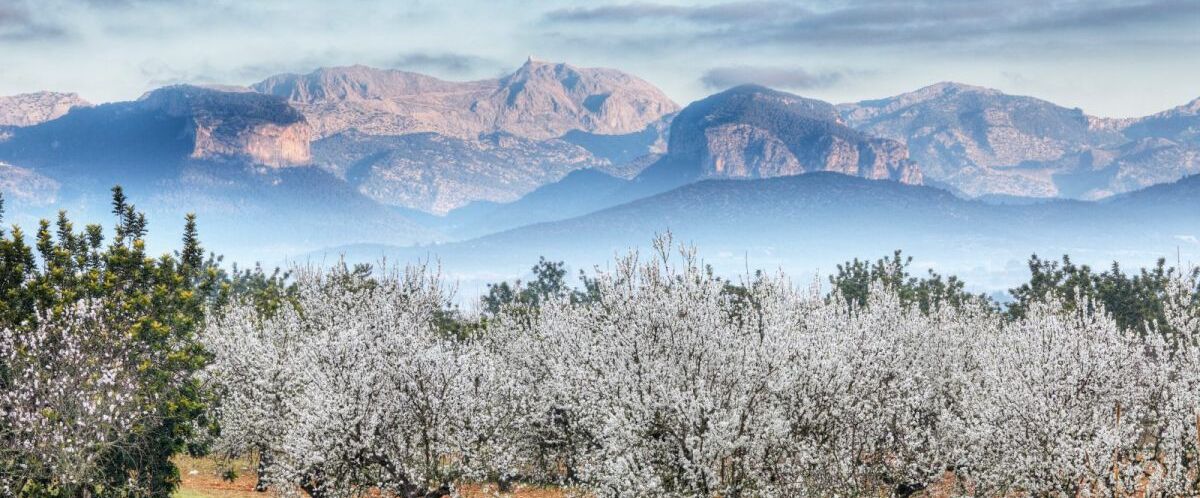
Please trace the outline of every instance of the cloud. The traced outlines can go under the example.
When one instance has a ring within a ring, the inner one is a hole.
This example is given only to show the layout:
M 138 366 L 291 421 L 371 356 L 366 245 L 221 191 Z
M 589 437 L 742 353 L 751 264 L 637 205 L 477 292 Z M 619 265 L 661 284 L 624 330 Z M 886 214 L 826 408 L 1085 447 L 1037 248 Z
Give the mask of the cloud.
M 613 26 L 644 21 L 674 21 L 692 24 L 689 40 L 745 44 L 798 43 L 825 45 L 848 42 L 863 45 L 919 44 L 958 41 L 969 43 L 990 43 L 1020 40 L 1021 36 L 1036 33 L 1062 35 L 1061 30 L 1089 31 L 1099 35 L 1111 35 L 1113 30 L 1134 30 L 1148 26 L 1172 25 L 1188 30 L 1200 21 L 1200 2 L 1193 0 L 1100 0 L 1088 2 L 1054 0 L 1040 1 L 981 0 L 966 2 L 955 0 L 928 0 L 909 2 L 877 0 L 850 0 L 822 10 L 815 10 L 777 2 L 737 1 L 705 6 L 683 6 L 654 3 L 619 4 L 552 10 L 543 15 L 543 21 L 550 24 L 599 25 Z M 635 32 L 628 37 L 645 36 Z
M 418 71 L 427 71 L 455 75 L 475 74 L 480 72 L 481 68 L 492 69 L 499 65 L 492 59 L 471 55 L 455 53 L 434 53 L 414 52 L 399 56 L 389 65 L 398 69 Z
M 138 68 L 150 87 L 159 87 L 178 84 L 211 85 L 225 83 L 213 77 L 211 71 L 213 69 L 204 64 L 198 73 L 174 66 L 166 61 L 159 59 L 153 59 L 142 62 Z
M 769 1 L 742 1 L 705 6 L 696 6 L 692 7 L 649 3 L 636 3 L 595 7 L 558 9 L 546 12 L 545 19 L 552 22 L 615 22 L 619 23 L 655 19 L 677 19 L 711 23 L 726 23 L 732 21 L 760 21 L 777 18 L 781 15 L 790 16 L 810 12 L 791 3 Z
M 1178 240 L 1184 242 L 1194 245 L 1200 245 L 1200 238 L 1194 235 L 1175 235 L 1174 237 Z
M 15 42 L 43 40 L 64 37 L 67 33 L 62 27 L 40 21 L 34 18 L 31 13 L 23 4 L 15 3 L 0 3 L 0 41 Z
M 831 87 L 844 79 L 846 73 L 838 71 L 814 72 L 798 67 L 740 66 L 714 67 L 705 72 L 699 80 L 707 89 L 720 90 L 739 85 L 751 83 L 779 89 L 807 90 Z

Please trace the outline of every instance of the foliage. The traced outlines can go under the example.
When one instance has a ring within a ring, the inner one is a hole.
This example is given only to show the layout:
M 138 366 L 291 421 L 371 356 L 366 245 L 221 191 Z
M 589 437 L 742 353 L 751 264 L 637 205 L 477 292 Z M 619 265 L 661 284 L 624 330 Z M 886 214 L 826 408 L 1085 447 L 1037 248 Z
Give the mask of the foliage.
M 582 271 L 579 278 L 584 285 L 583 291 L 574 289 L 566 282 L 566 271 L 564 262 L 549 262 L 543 257 L 530 269 L 535 278 L 526 284 L 519 280 L 513 283 L 503 282 L 488 285 L 488 293 L 482 297 L 483 311 L 494 315 L 501 312 L 504 308 L 519 307 L 527 309 L 535 309 L 543 302 L 564 297 L 580 302 L 594 298 L 594 284 Z
M 1071 309 L 1082 303 L 1101 303 L 1122 328 L 1145 331 L 1154 326 L 1164 327 L 1168 324 L 1165 308 L 1171 286 L 1178 281 L 1194 281 L 1199 274 L 1197 268 L 1185 274 L 1175 267 L 1167 267 L 1164 259 L 1159 259 L 1153 268 L 1140 270 L 1138 274 L 1126 274 L 1115 261 L 1107 271 L 1098 273 L 1086 265 L 1075 265 L 1067 255 L 1062 257 L 1061 263 L 1033 255 L 1028 264 L 1031 274 L 1029 282 L 1011 290 L 1015 302 L 1010 305 L 1008 311 L 1014 317 L 1024 316 L 1031 304 L 1048 296 L 1060 299 Z M 1200 306 L 1199 302 L 1192 305 Z
M 836 274 L 829 277 L 834 291 L 857 304 L 866 304 L 871 285 L 880 284 L 896 292 L 904 305 L 916 304 L 923 312 L 928 312 L 937 305 L 944 304 L 955 306 L 961 306 L 969 302 L 988 301 L 987 296 L 971 294 L 965 291 L 965 283 L 953 275 L 946 278 L 930 269 L 927 276 L 923 278 L 910 275 L 908 268 L 912 261 L 912 257 L 904 258 L 898 249 L 890 258 L 882 258 L 873 263 L 857 259 L 838 265 Z
M 178 471 L 168 459 L 184 448 L 204 413 L 205 392 L 194 375 L 209 358 L 193 337 L 204 318 L 205 295 L 212 294 L 217 271 L 203 261 L 194 216 L 187 216 L 183 247 L 178 256 L 149 257 L 145 252 L 146 221 L 118 188 L 113 188 L 113 212 L 118 218 L 112 242 L 105 246 L 102 227 L 92 224 L 77 233 L 64 212 L 53 225 L 42 220 L 32 250 L 18 227 L 0 237 L 0 324 L 4 340 L 0 342 L 0 395 L 5 413 L 0 420 L 0 445 L 7 449 L 0 460 L 0 484 L 7 495 L 38 496 L 169 496 L 178 481 Z

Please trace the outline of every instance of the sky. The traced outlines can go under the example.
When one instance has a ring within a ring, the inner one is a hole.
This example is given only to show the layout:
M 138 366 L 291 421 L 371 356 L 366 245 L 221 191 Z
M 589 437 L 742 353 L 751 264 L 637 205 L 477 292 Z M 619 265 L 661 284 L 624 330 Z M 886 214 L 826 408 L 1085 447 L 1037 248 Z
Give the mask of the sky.
M 919 0 L 913 1 L 857 0 L 678 2 L 462 0 L 417 1 L 240 0 L 0 0 L 0 95 L 45 90 L 76 92 L 92 102 L 131 100 L 156 87 L 177 83 L 246 85 L 280 72 L 308 72 L 318 67 L 357 64 L 417 71 L 452 80 L 491 78 L 517 68 L 528 56 L 580 66 L 617 68 L 648 80 L 682 105 L 735 84 L 752 82 L 835 103 L 881 98 L 942 81 L 958 81 L 1038 97 L 1099 116 L 1126 117 L 1153 113 L 1200 98 L 1200 0 Z

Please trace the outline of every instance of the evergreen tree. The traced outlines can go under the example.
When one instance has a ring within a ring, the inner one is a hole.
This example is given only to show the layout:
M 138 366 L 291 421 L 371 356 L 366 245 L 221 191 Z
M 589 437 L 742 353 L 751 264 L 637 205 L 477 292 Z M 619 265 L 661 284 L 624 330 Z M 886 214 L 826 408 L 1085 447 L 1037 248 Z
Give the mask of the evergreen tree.
M 195 374 L 209 358 L 194 336 L 202 324 L 208 297 L 217 293 L 219 274 L 212 261 L 204 262 L 193 215 L 187 217 L 183 248 L 178 256 L 149 257 L 145 252 L 146 218 L 131 205 L 120 187 L 113 188 L 112 207 L 117 220 L 112 242 L 105 247 L 102 228 L 93 224 L 77 232 L 65 213 L 60 213 L 53 229 L 47 220 L 41 222 L 35 239 L 36 259 L 18 226 L 0 237 L 0 327 L 18 336 L 61 320 L 82 303 L 99 303 L 97 327 L 122 332 L 127 341 L 122 360 L 137 367 L 136 392 L 130 394 L 149 405 L 148 414 L 121 432 L 123 440 L 96 456 L 99 469 L 86 486 L 60 481 L 55 472 L 20 472 L 15 469 L 38 469 L 36 453 L 4 452 L 0 471 L 11 486 L 25 496 L 131 496 L 170 497 L 180 477 L 170 458 L 184 449 L 198 424 L 203 421 L 206 394 Z M 32 347 L 27 351 L 3 351 L 33 369 L 53 367 Z M 0 391 L 14 387 L 5 365 L 0 365 Z M 10 420 L 0 420 L 0 437 L 14 438 Z M 43 413 L 44 417 L 62 417 L 70 414 Z M 4 440 L 0 446 L 12 447 Z

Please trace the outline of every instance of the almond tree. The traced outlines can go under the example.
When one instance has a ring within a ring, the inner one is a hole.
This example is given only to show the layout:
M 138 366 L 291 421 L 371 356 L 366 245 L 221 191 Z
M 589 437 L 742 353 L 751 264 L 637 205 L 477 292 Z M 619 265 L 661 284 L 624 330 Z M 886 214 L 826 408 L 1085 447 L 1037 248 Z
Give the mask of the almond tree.
M 612 274 L 600 274 L 597 279 L 599 301 L 575 305 L 565 298 L 543 304 L 532 320 L 504 320 L 486 336 L 506 346 L 503 352 L 516 368 L 531 368 L 528 399 L 535 415 L 542 417 L 541 430 L 531 435 L 553 442 L 561 453 L 551 463 L 564 465 L 570 482 L 581 483 L 604 495 L 666 495 L 689 496 L 753 494 L 756 476 L 786 430 L 772 392 L 790 348 L 782 343 L 788 339 L 762 326 L 759 319 L 732 320 L 732 314 L 754 314 L 753 310 L 737 308 L 721 282 L 704 272 L 691 253 L 685 253 L 678 269 L 668 264 L 670 246 L 660 245 L 656 261 L 642 265 L 635 256 L 622 260 Z M 761 285 L 775 287 L 775 282 L 763 281 Z
M 1166 299 L 1163 304 L 1165 323 L 1151 324 L 1151 329 L 1164 332 L 1150 335 L 1149 355 L 1154 374 L 1148 377 L 1150 402 L 1146 433 L 1143 439 L 1147 448 L 1137 457 L 1145 469 L 1146 496 L 1171 496 L 1200 494 L 1200 291 L 1200 280 L 1194 271 L 1175 276 L 1170 282 Z
M 269 314 L 249 301 L 236 301 L 211 321 L 203 337 L 216 358 L 207 373 L 224 397 L 219 409 L 223 451 L 260 451 L 267 463 L 263 477 L 286 491 L 304 488 L 316 495 L 348 496 L 379 489 L 407 496 L 451 494 L 459 481 L 550 482 L 598 496 L 906 496 L 935 485 L 969 496 L 1123 496 L 1140 490 L 1148 496 L 1188 495 L 1197 492 L 1200 364 L 1196 282 L 1178 274 L 1162 323 L 1135 330 L 1123 327 L 1089 297 L 1027 296 L 1016 318 L 959 291 L 914 300 L 884 278 L 849 296 L 794 285 L 783 275 L 750 275 L 737 284 L 713 276 L 690 248 L 676 252 L 663 238 L 648 261 L 633 253 L 590 279 L 587 300 L 560 291 L 530 302 L 499 303 L 473 334 L 447 334 L 436 325 L 446 303 L 435 278 L 422 268 L 372 277 L 340 267 L 329 272 L 301 271 L 296 297 Z
M 1134 332 L 1121 329 L 1099 305 L 1080 298 L 1078 307 L 1067 310 L 1057 298 L 1032 303 L 1023 317 L 991 331 L 978 329 L 971 354 L 979 368 L 961 394 L 963 409 L 949 429 L 963 436 L 961 445 L 970 455 L 959 470 L 981 491 L 1004 492 L 1026 490 L 1073 496 L 1106 490 L 1129 489 L 1139 468 L 1127 464 L 1137 450 L 1142 424 L 1148 414 L 1147 357 L 1141 340 Z
M 295 297 L 268 316 L 262 316 L 251 299 L 236 300 L 211 322 L 203 337 L 214 358 L 208 377 L 223 398 L 217 411 L 222 430 L 218 448 L 229 453 L 260 451 L 264 464 L 262 479 L 286 493 L 300 488 L 315 496 L 346 496 L 377 488 L 406 496 L 449 495 L 456 481 L 469 476 L 492 477 L 486 462 L 505 459 L 487 442 L 505 422 L 506 403 L 490 397 L 494 372 L 489 366 L 489 357 L 473 345 L 444 335 L 437 327 L 439 313 L 447 303 L 438 279 L 421 267 L 373 278 L 342 265 L 327 272 L 297 269 Z

